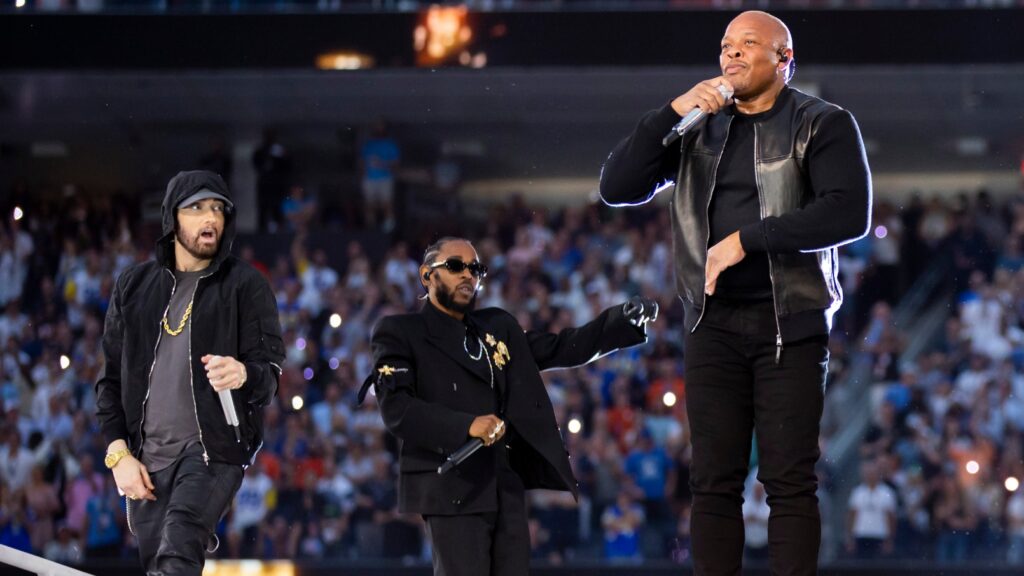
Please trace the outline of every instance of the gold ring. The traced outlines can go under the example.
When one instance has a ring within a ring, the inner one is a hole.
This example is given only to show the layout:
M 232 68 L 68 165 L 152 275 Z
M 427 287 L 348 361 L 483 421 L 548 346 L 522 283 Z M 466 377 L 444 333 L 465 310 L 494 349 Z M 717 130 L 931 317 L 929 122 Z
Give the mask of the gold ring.
M 138 497 L 133 495 L 128 495 L 128 497 L 129 499 L 134 501 L 138 499 Z

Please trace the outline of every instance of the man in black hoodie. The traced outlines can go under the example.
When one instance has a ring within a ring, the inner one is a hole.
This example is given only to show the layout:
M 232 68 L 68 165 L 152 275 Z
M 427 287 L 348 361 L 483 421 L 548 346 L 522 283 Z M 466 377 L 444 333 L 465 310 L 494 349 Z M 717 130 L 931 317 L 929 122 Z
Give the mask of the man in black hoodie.
M 103 344 L 105 366 L 97 385 L 97 415 L 108 446 L 105 462 L 121 492 L 125 494 L 129 529 L 137 536 L 143 566 L 149 575 L 201 575 L 207 545 L 217 546 L 213 530 L 240 486 L 244 468 L 251 463 L 262 443 L 261 409 L 275 396 L 284 354 L 275 298 L 267 281 L 252 267 L 229 254 L 235 230 L 232 197 L 223 179 L 209 171 L 181 172 L 170 181 L 162 206 L 163 235 L 156 245 L 156 259 L 128 268 L 117 280 L 106 317 Z M 234 407 L 237 426 L 227 422 L 228 405 Z

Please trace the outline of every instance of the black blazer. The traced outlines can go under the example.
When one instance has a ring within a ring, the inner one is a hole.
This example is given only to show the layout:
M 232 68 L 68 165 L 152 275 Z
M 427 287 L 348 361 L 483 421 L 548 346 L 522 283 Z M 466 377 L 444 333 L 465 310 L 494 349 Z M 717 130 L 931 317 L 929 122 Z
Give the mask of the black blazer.
M 374 385 L 385 427 L 400 440 L 399 511 L 430 515 L 450 515 L 497 511 L 496 452 L 503 443 L 480 449 L 456 469 L 442 476 L 436 472 L 447 456 L 469 440 L 468 430 L 475 416 L 499 413 L 510 429 L 509 463 L 522 479 L 526 488 L 544 488 L 577 492 L 576 483 L 540 370 L 579 366 L 618 349 L 646 342 L 646 334 L 625 319 L 621 306 L 611 307 L 586 325 L 554 334 L 523 330 L 514 317 L 503 309 L 491 308 L 468 313 L 465 324 L 441 312 L 428 302 L 420 313 L 389 316 L 380 321 L 371 337 L 375 372 L 366 382 Z M 478 354 L 472 335 L 467 338 L 467 325 L 471 325 L 484 345 L 484 357 L 474 361 L 466 350 Z

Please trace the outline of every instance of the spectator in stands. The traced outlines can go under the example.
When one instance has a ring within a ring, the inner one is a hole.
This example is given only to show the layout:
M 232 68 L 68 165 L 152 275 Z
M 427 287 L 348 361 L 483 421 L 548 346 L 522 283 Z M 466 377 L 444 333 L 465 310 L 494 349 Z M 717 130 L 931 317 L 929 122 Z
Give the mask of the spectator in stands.
M 1007 521 L 1007 534 L 1009 541 L 1006 558 L 1008 563 L 1015 565 L 1024 565 L 1024 490 L 1018 489 L 1013 494 L 1009 500 L 1006 511 Z
M 750 481 L 750 486 L 742 507 L 745 527 L 745 559 L 757 561 L 766 561 L 768 557 L 768 528 L 770 509 L 767 503 L 767 498 L 763 484 L 754 477 Z
M 78 541 L 74 536 L 74 532 L 65 524 L 61 522 L 56 525 L 56 539 L 48 542 L 43 551 L 43 556 L 47 559 L 65 565 L 76 565 L 82 562 L 84 557 L 82 548 Z
M 934 528 L 937 533 L 935 560 L 939 562 L 954 563 L 964 562 L 969 557 L 971 532 L 977 527 L 977 518 L 974 508 L 969 501 L 966 492 L 959 483 L 955 474 L 945 473 L 937 481 L 938 486 L 932 513 Z
M 643 558 L 640 546 L 640 531 L 645 519 L 643 506 L 635 500 L 631 492 L 627 487 L 623 487 L 620 491 L 615 503 L 607 508 L 602 516 L 602 524 L 604 531 L 604 558 L 614 562 L 640 562 Z
M 281 207 L 287 191 L 292 170 L 292 158 L 288 150 L 280 141 L 276 129 L 268 128 L 263 131 L 262 141 L 252 156 L 252 162 L 257 174 L 258 217 L 261 230 L 275 232 L 282 223 Z
M 31 453 L 22 446 L 21 433 L 16 427 L 6 430 L 5 444 L 0 448 L 0 479 L 14 492 L 24 489 L 28 484 L 36 462 Z
M 380 224 L 385 231 L 391 231 L 395 224 L 394 218 L 395 170 L 400 159 L 398 143 L 389 135 L 389 126 L 383 119 L 379 119 L 370 128 L 370 134 L 361 147 L 360 162 L 362 173 L 362 190 L 365 212 L 365 221 L 367 226 L 373 228 Z
M 846 549 L 849 554 L 859 559 L 877 559 L 892 554 L 896 523 L 897 499 L 895 492 L 887 485 L 882 483 L 877 462 L 867 461 L 861 464 L 862 482 L 854 488 L 850 496 L 847 525 Z
M 316 220 L 318 207 L 317 199 L 309 194 L 304 186 L 297 184 L 292 184 L 287 195 L 283 200 L 280 210 L 288 230 L 294 232 L 305 232 L 309 230 L 311 224 Z

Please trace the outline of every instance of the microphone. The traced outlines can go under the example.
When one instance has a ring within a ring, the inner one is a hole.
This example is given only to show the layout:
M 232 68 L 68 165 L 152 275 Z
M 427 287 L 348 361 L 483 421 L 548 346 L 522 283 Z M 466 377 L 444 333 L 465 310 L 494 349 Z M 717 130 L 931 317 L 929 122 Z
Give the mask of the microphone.
M 688 130 L 705 118 L 708 114 L 700 108 L 694 108 L 681 119 L 662 140 L 663 147 L 667 147 L 684 134 Z M 716 87 L 721 95 L 727 100 L 733 96 L 733 92 L 723 84 Z
M 234 434 L 238 443 L 241 441 L 239 427 L 239 422 L 232 396 L 230 390 L 225 390 L 218 391 L 219 398 L 226 421 L 233 428 Z
M 483 446 L 483 441 L 479 438 L 473 438 L 449 456 L 443 464 L 439 466 L 437 472 L 439 475 L 448 472 L 461 463 Z
M 479 438 L 472 438 L 457 450 L 447 457 L 446 461 L 438 468 L 437 473 L 441 475 L 451 470 L 455 467 L 459 465 L 483 446 L 483 440 Z M 495 434 L 501 430 L 504 426 L 504 422 L 500 422 L 495 431 Z

